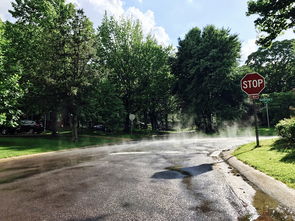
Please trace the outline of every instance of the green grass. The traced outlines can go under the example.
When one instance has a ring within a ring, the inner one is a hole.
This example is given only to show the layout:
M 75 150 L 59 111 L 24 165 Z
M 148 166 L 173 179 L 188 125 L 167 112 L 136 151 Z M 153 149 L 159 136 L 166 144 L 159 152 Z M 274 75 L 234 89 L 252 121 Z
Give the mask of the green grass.
M 115 137 L 111 137 L 89 136 L 80 136 L 78 142 L 72 142 L 70 136 L 59 136 L 55 137 L 49 136 L 29 136 L 27 137 L 0 137 L 0 158 L 6 158 L 16 156 L 32 154 L 61 150 L 65 149 L 76 148 L 94 145 L 100 145 L 108 143 L 117 142 L 123 140 Z
M 261 141 L 261 147 L 255 149 L 256 143 L 252 143 L 244 145 L 235 150 L 233 154 L 235 156 L 240 160 L 248 164 L 264 173 L 273 177 L 278 180 L 282 181 L 290 187 L 295 189 L 295 144 L 282 139 L 271 139 Z
M 276 136 L 277 134 L 275 128 L 265 128 L 261 127 L 260 129 L 259 127 L 259 135 L 264 136 Z

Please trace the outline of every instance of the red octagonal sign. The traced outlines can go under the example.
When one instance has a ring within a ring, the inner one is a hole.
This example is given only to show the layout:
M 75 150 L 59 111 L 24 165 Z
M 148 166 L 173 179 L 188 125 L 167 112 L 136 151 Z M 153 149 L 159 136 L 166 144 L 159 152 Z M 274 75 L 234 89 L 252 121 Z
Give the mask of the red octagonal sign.
M 250 74 L 246 74 L 241 80 L 241 89 L 246 93 L 249 95 L 259 95 L 261 92 L 265 87 L 265 81 L 264 77 L 257 73 L 248 73 Z

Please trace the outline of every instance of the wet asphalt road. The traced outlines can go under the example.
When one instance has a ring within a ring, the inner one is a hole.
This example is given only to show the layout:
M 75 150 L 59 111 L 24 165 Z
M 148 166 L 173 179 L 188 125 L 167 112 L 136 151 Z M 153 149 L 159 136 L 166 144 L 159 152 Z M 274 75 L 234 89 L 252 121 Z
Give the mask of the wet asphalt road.
M 216 150 L 227 149 L 254 140 L 254 138 L 223 138 L 151 140 L 126 144 L 58 152 L 8 161 L 0 161 L 0 221 L 47 220 L 86 221 L 103 220 L 237 220 L 249 213 L 246 206 L 233 191 L 221 170 L 216 169 L 219 159 L 210 156 Z

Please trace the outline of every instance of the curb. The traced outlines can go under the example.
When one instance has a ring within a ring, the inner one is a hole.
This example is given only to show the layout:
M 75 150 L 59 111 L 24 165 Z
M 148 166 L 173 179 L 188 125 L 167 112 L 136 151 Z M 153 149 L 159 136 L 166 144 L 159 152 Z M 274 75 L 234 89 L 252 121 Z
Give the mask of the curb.
M 245 177 L 252 183 L 264 192 L 269 195 L 275 199 L 280 203 L 291 210 L 295 211 L 295 190 L 289 187 L 283 183 L 245 164 L 239 160 L 231 154 L 234 150 L 225 151 L 220 154 L 220 156 L 225 162 L 229 164 L 236 169 Z

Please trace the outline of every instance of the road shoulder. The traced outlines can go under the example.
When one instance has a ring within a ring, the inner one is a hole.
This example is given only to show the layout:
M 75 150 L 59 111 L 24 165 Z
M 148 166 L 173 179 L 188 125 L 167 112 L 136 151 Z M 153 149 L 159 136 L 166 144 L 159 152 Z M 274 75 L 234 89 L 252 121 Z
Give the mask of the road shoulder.
M 289 208 L 295 212 L 295 190 L 289 187 L 283 183 L 245 164 L 232 155 L 233 150 L 229 151 L 225 151 L 220 154 L 221 158 L 230 165 L 236 169 L 245 177 L 251 182 L 264 192 L 269 195 L 275 199 L 283 205 Z

